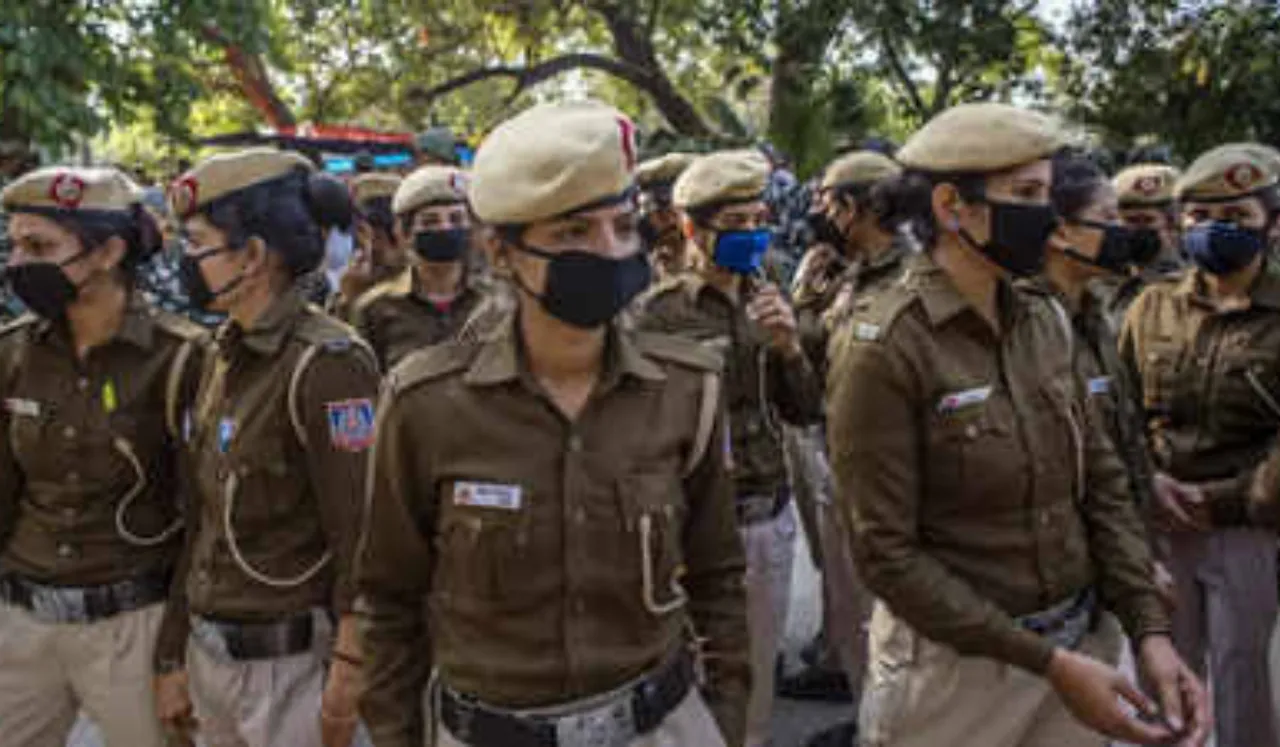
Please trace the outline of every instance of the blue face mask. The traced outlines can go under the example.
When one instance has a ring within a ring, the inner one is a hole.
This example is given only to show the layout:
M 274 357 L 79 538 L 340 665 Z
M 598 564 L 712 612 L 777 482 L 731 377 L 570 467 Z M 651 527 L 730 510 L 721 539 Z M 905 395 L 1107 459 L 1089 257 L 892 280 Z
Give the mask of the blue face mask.
M 772 233 L 767 229 L 727 231 L 717 232 L 713 259 L 717 266 L 741 275 L 753 275 L 759 271 L 771 241 Z
M 1243 228 L 1233 223 L 1215 221 L 1197 225 L 1186 231 L 1183 242 L 1184 250 L 1191 261 L 1207 272 L 1216 275 L 1224 275 L 1243 269 L 1265 249 L 1264 230 Z

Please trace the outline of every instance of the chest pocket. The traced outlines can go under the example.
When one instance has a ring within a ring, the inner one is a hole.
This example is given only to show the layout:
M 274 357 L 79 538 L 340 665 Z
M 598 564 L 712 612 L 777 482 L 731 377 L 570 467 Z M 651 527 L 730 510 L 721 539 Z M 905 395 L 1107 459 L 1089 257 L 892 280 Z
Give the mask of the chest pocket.
M 1235 413 L 1240 417 L 1255 421 L 1255 425 L 1271 425 L 1280 422 L 1280 376 L 1277 371 L 1277 353 L 1273 351 L 1262 351 L 1254 348 L 1233 351 L 1223 362 L 1221 369 L 1222 373 L 1217 383 L 1215 395 L 1221 406 L 1222 414 Z
M 636 569 L 638 576 L 632 575 L 641 603 L 646 611 L 657 617 L 668 615 L 684 607 L 689 599 L 680 581 L 686 572 L 682 541 L 687 512 L 679 478 L 672 472 L 653 471 L 626 475 L 618 480 L 617 493 L 625 524 L 625 537 L 622 549 L 624 566 Z
M 999 392 L 993 390 L 986 401 L 966 405 L 951 411 L 934 411 L 931 415 L 932 423 L 929 429 L 929 455 L 926 468 L 933 474 L 932 485 L 945 493 L 961 498 L 968 496 L 988 500 L 1009 493 L 1008 477 L 1017 466 L 1015 435 L 1007 402 Z
M 434 543 L 436 562 L 432 587 L 446 606 L 471 607 L 482 605 L 484 609 L 504 608 L 519 603 L 520 579 L 528 576 L 527 559 L 532 529 L 529 491 L 523 487 L 505 486 L 507 490 L 519 489 L 518 504 L 511 504 L 513 494 L 508 493 L 506 506 L 465 505 L 458 493 L 463 482 L 449 482 L 441 487 L 440 514 Z

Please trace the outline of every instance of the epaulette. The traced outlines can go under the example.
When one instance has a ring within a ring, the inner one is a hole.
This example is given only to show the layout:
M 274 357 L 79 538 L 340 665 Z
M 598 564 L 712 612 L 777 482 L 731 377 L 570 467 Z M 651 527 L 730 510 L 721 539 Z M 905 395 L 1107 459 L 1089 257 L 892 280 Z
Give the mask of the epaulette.
M 187 318 L 161 309 L 155 309 L 152 315 L 154 324 L 167 333 L 184 341 L 194 341 L 209 336 L 210 331 Z
M 24 313 L 18 317 L 0 326 L 0 340 L 20 330 L 28 327 L 39 321 L 41 318 L 31 313 Z
M 847 320 L 848 334 L 855 340 L 865 342 L 882 341 L 887 333 L 908 308 L 918 300 L 918 296 L 910 285 L 903 280 L 885 291 L 875 294 L 864 304 L 859 304 Z
M 699 371 L 721 371 L 725 362 L 721 355 L 707 346 L 689 338 L 679 336 L 646 331 L 634 333 L 634 341 L 638 349 L 647 356 Z
M 365 356 L 375 371 L 378 370 L 376 354 L 351 326 L 316 309 L 314 313 L 306 314 L 295 329 L 295 337 L 317 353 L 321 352 L 339 354 L 354 350 L 360 355 Z
M 405 297 L 411 293 L 413 280 L 411 268 L 407 268 L 396 276 L 375 285 L 357 297 L 352 306 L 352 311 L 357 314 L 361 312 L 374 302 L 380 299 L 388 297 Z
M 663 297 L 671 293 L 685 288 L 692 276 L 688 273 L 681 273 L 664 279 L 647 289 L 639 298 L 635 304 L 636 308 L 643 309 L 658 298 Z
M 394 366 L 386 378 L 386 387 L 393 395 L 401 393 L 417 386 L 468 369 L 481 347 L 477 344 L 468 342 L 447 342 L 439 345 L 425 347 L 411 353 Z

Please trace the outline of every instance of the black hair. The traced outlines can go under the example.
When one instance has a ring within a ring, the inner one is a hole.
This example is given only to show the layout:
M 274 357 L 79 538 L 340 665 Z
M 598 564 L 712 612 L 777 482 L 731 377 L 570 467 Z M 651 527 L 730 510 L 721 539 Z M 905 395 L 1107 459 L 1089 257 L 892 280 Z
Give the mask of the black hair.
M 1083 155 L 1071 153 L 1062 153 L 1055 157 L 1053 163 L 1053 173 L 1050 200 L 1056 212 L 1065 219 L 1072 220 L 1077 219 L 1095 200 L 1100 190 L 1106 187 L 1109 182 L 1104 172 L 1093 160 Z
M 395 219 L 392 210 L 392 196 L 380 196 L 365 200 L 358 207 L 358 212 L 361 219 L 375 230 L 383 233 L 385 237 L 389 239 L 393 238 Z
M 852 201 L 862 211 L 866 211 L 873 216 L 879 229 L 887 233 L 895 233 L 902 224 L 915 218 L 918 195 L 914 194 L 905 179 L 895 176 L 872 181 L 838 186 L 832 189 L 833 196 L 838 200 Z
M 126 251 L 118 266 L 128 283 L 132 283 L 138 267 L 162 248 L 163 240 L 161 231 L 153 216 L 140 204 L 133 204 L 127 213 L 123 212 L 58 210 L 48 214 L 53 221 L 76 236 L 83 250 L 92 250 L 104 244 L 113 237 L 120 237 L 125 243 Z
M 952 184 L 965 202 L 977 204 L 985 201 L 987 174 L 974 172 L 934 173 L 919 171 L 907 171 L 897 179 L 894 188 L 896 195 L 899 224 L 906 223 L 924 248 L 931 249 L 936 243 L 939 233 L 937 221 L 933 210 L 932 197 L 935 187 L 944 183 Z
M 241 247 L 254 236 L 263 240 L 269 249 L 281 255 L 291 276 L 297 278 L 315 269 L 324 258 L 323 229 L 350 226 L 353 209 L 346 187 L 329 176 L 299 169 L 283 177 L 254 185 L 219 198 L 199 210 L 215 226 L 226 234 L 228 246 Z M 334 190 L 334 182 L 340 192 Z

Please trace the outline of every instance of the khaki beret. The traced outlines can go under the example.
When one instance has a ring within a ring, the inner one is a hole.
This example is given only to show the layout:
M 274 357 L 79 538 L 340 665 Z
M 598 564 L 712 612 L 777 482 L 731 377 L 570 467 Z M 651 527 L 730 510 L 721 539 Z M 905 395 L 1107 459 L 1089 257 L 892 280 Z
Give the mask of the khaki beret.
M 1275 186 L 1280 179 L 1280 164 L 1275 163 L 1260 147 L 1252 144 L 1229 144 L 1212 149 L 1196 159 L 1179 181 L 1176 188 L 1177 197 L 1181 200 L 1210 202 L 1231 200 L 1250 196 L 1265 188 Z
M 636 181 L 641 188 L 655 187 L 673 183 L 688 166 L 698 157 L 693 154 L 687 153 L 670 153 L 663 156 L 644 161 L 638 167 L 636 173 Z
M 363 174 L 352 180 L 349 188 L 354 202 L 358 205 L 377 198 L 389 198 L 394 196 L 403 179 L 399 176 L 388 174 Z
M 1048 157 L 1065 144 L 1065 138 L 1059 127 L 1049 118 L 1037 112 L 997 103 L 974 103 L 955 106 L 936 116 L 910 138 L 897 155 L 897 160 L 905 167 L 931 173 L 988 173 L 1004 171 Z
M 824 174 L 821 184 L 823 190 L 846 186 L 871 183 L 897 176 L 904 170 L 896 161 L 880 153 L 873 151 L 859 151 L 842 156 L 830 164 Z
M 35 212 L 54 211 L 130 212 L 143 199 L 141 190 L 129 177 L 115 168 L 45 167 L 26 173 L 5 187 L 0 199 L 5 209 L 14 212 L 31 211 Z
M 697 158 L 678 178 L 673 189 L 673 202 L 677 208 L 688 211 L 704 207 L 759 199 L 766 188 L 770 172 L 769 162 L 757 150 L 734 150 L 716 152 Z
M 480 145 L 473 164 L 469 198 L 475 214 L 486 223 L 497 225 L 525 224 L 562 215 L 627 195 L 633 189 L 636 161 L 635 128 L 631 120 L 613 108 L 594 101 L 536 105 L 498 126 Z
M 1161 164 L 1140 164 L 1126 168 L 1114 177 L 1113 182 L 1121 206 L 1164 206 L 1174 201 L 1175 187 L 1180 177 L 1180 173 L 1176 168 Z
M 315 168 L 311 161 L 297 153 L 266 148 L 254 148 L 236 152 L 216 155 L 200 163 L 174 181 L 169 190 L 169 201 L 175 216 L 187 218 L 197 210 L 225 196 L 265 182 L 276 180 L 297 171 L 313 172 Z
M 428 165 L 419 168 L 406 177 L 396 190 L 392 205 L 392 212 L 397 215 L 408 213 L 425 206 L 457 203 L 467 201 L 468 176 L 464 171 L 450 166 Z

